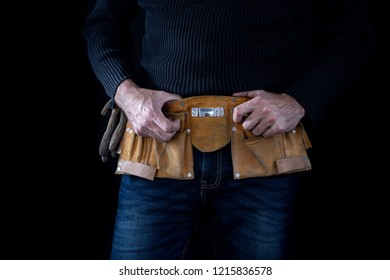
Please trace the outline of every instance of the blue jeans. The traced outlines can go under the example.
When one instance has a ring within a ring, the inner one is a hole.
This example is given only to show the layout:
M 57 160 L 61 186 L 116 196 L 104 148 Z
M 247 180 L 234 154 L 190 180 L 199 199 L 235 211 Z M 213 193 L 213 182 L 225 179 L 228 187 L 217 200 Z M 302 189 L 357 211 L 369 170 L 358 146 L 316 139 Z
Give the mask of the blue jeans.
M 214 218 L 213 229 L 215 259 L 286 259 L 291 226 L 293 219 L 294 205 L 299 178 L 298 174 L 292 174 L 267 177 L 234 180 L 233 175 L 230 144 L 222 149 L 211 153 L 204 153 L 197 151 L 194 147 L 195 179 L 191 180 L 157 179 L 151 181 L 134 176 L 123 175 L 119 191 L 118 205 L 111 254 L 111 259 L 186 259 L 188 247 L 199 222 L 199 218 L 206 212 Z

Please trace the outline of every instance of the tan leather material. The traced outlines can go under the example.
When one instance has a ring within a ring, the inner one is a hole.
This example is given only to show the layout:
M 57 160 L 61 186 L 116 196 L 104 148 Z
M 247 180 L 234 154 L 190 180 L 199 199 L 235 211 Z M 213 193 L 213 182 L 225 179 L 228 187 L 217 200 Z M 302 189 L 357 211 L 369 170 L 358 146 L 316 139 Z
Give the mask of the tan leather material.
M 173 101 L 166 104 L 163 110 L 167 112 L 176 112 L 184 109 L 188 114 L 189 119 L 187 125 L 191 132 L 191 142 L 197 149 L 203 152 L 211 152 L 219 149 L 230 143 L 232 115 L 232 109 L 237 105 L 249 99 L 250 98 L 239 98 L 227 96 L 197 96 L 178 101 Z M 210 108 L 219 108 L 223 109 L 223 116 L 210 117 L 210 116 L 201 117 L 197 116 L 193 116 L 192 111 L 193 108 L 209 109 Z
M 157 168 L 144 164 L 136 162 L 121 160 L 118 162 L 118 166 L 116 170 L 116 174 L 124 174 L 126 173 L 138 176 L 150 180 L 154 180 L 157 169 Z
M 152 180 L 156 177 L 162 178 L 189 179 L 193 179 L 193 164 L 192 147 L 189 134 L 185 129 L 185 112 L 181 113 L 170 113 L 169 116 L 172 119 L 180 119 L 182 125 L 180 129 L 169 142 L 159 142 L 150 137 L 144 137 L 136 135 L 130 123 L 128 122 L 118 151 L 119 155 L 118 168 L 115 174 L 129 174 L 139 176 L 147 179 Z M 153 178 L 151 176 L 154 170 Z M 125 162 L 125 167 L 123 166 Z
M 232 155 L 234 174 L 235 178 L 238 179 L 260 176 L 268 176 L 286 173 L 302 171 L 311 169 L 311 164 L 307 154 L 307 147 L 312 146 L 308 141 L 308 137 L 302 125 L 300 123 L 293 131 L 267 138 L 260 136 L 255 136 L 250 132 L 243 129 L 241 125 L 236 125 L 232 131 Z
M 166 103 L 162 109 L 167 118 L 180 120 L 181 125 L 179 130 L 169 142 L 161 143 L 149 137 L 137 136 L 128 121 L 118 150 L 119 158 L 116 174 L 131 174 L 151 180 L 155 177 L 162 178 L 172 178 L 184 180 L 194 179 L 193 146 L 204 152 L 209 152 L 217 150 L 230 143 L 232 150 L 232 161 L 235 179 L 268 176 L 312 169 L 306 150 L 312 145 L 301 123 L 293 131 L 267 138 L 260 136 L 255 136 L 252 132 L 244 130 L 241 124 L 235 124 L 232 120 L 232 112 L 234 107 L 250 99 L 227 96 L 201 96 L 187 98 Z M 223 108 L 224 116 L 208 116 L 198 117 L 192 115 L 192 108 Z
M 306 170 L 310 169 L 310 164 L 309 160 L 307 156 L 298 156 L 294 157 L 286 158 L 276 160 L 276 164 L 277 168 L 279 174 L 289 173 L 299 171 Z

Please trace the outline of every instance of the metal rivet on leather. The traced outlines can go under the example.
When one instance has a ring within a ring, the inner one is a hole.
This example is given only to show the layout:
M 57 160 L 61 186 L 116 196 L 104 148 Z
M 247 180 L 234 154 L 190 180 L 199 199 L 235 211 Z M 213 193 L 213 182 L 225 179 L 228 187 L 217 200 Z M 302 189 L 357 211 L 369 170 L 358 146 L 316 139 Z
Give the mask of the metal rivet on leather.
M 292 133 L 295 134 L 296 132 L 295 128 L 293 131 L 292 129 Z
M 240 176 L 240 173 L 236 173 L 235 176 L 237 178 L 241 177 Z
M 232 127 L 232 131 L 234 132 L 238 129 L 236 127 Z
M 192 131 L 189 129 L 190 128 L 186 129 L 186 133 L 190 133 Z
M 188 177 L 192 177 L 192 173 L 188 173 L 187 175 Z

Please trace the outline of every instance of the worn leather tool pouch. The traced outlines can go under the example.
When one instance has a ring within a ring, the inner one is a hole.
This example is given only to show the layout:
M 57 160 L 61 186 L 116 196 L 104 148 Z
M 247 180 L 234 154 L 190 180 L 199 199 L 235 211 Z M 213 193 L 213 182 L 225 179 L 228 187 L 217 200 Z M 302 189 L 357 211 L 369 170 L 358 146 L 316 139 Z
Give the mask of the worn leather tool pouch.
M 118 151 L 119 155 L 118 167 L 115 174 L 130 174 L 152 180 L 156 177 L 164 178 L 185 179 L 192 179 L 193 169 L 192 147 L 191 143 L 190 136 L 184 128 L 184 124 L 186 119 L 186 112 L 180 113 L 166 113 L 166 116 L 171 119 L 180 119 L 181 125 L 180 129 L 169 142 L 159 142 L 150 137 L 145 137 L 137 135 L 129 122 L 126 125 L 126 129 L 124 134 Z
M 307 154 L 307 149 L 312 146 L 302 124 L 300 123 L 295 129 L 289 132 L 266 138 L 261 136 L 256 136 L 252 133 L 243 129 L 241 125 L 237 125 L 232 135 L 232 155 L 234 174 L 236 179 L 260 176 L 267 176 L 288 173 L 297 172 L 311 169 L 311 164 Z

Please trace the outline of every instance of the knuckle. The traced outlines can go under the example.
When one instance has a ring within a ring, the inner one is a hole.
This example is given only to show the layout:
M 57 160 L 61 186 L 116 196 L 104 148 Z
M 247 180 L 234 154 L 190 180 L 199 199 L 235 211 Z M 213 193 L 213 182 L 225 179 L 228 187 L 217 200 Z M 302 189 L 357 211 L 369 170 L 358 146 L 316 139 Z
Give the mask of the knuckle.
M 275 124 L 273 127 L 272 131 L 277 134 L 280 133 L 284 132 L 284 128 L 283 126 L 279 124 Z
M 234 108 L 233 114 L 237 116 L 241 115 L 241 108 L 238 106 Z
M 133 128 L 136 134 L 140 136 L 145 136 L 145 134 L 143 130 L 142 129 L 142 128 L 135 127 Z
M 271 112 L 271 110 L 269 106 L 265 105 L 262 109 L 262 112 L 263 114 L 267 114 Z
M 274 125 L 279 126 L 279 124 L 277 124 L 277 120 L 275 116 L 271 116 L 268 118 L 268 122 L 266 122 L 270 125 Z

